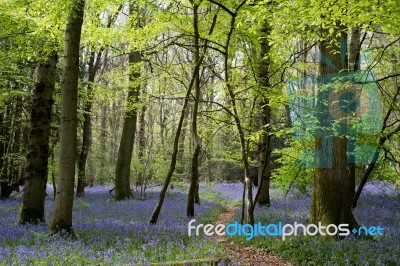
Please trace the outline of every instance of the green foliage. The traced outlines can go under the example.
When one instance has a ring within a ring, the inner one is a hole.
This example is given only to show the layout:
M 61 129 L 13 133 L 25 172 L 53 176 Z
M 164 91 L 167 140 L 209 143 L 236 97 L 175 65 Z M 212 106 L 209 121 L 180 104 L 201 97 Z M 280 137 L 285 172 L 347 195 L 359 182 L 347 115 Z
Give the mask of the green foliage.
M 280 157 L 277 161 L 281 166 L 272 174 L 273 182 L 277 187 L 285 191 L 289 189 L 296 189 L 302 193 L 308 193 L 312 181 L 313 169 L 309 168 L 306 168 L 306 164 L 311 162 L 302 161 L 301 159 L 305 157 L 303 153 L 306 148 L 313 149 L 313 143 L 305 140 L 292 140 L 288 146 L 288 147 L 281 149 L 279 152 Z

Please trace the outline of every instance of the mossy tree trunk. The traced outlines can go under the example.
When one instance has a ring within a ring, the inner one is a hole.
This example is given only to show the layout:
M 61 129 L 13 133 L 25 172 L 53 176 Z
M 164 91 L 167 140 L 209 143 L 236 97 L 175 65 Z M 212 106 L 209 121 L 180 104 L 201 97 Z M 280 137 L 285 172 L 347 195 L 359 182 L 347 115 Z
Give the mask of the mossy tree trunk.
M 350 174 L 347 162 L 347 146 L 348 140 L 346 137 L 346 124 L 340 124 L 341 130 L 344 134 L 340 133 L 338 134 L 333 132 L 333 120 L 332 116 L 339 117 L 333 112 L 339 112 L 342 110 L 329 110 L 328 116 L 326 110 L 327 106 L 325 104 L 329 92 L 320 89 L 318 92 L 317 117 L 319 128 L 317 131 L 316 148 L 317 153 L 315 158 L 317 167 L 314 171 L 311 206 L 309 222 L 315 224 L 322 223 L 322 225 L 335 224 L 349 224 L 351 229 L 358 226 L 358 225 L 353 215 L 351 207 L 354 190 L 355 179 Z M 320 42 L 319 47 L 321 53 L 325 58 L 325 62 L 328 60 L 333 64 L 331 66 L 325 63 L 320 61 L 320 72 L 322 85 L 332 81 L 329 79 L 336 74 L 343 71 L 347 71 L 347 59 L 343 54 L 346 50 L 347 42 L 341 44 L 342 49 L 339 49 L 338 40 L 333 40 L 333 45 L 330 39 Z M 346 29 L 339 26 L 342 35 L 347 41 Z M 335 31 L 331 36 L 336 36 L 338 32 Z M 332 103 L 328 103 L 330 109 Z
M 259 142 L 258 153 L 258 181 L 259 189 L 257 201 L 260 205 L 269 206 L 270 204 L 270 196 L 269 192 L 270 188 L 271 168 L 271 155 L 272 151 L 271 144 L 271 135 L 269 131 L 271 120 L 271 112 L 269 104 L 269 99 L 266 94 L 270 86 L 269 77 L 269 72 L 270 62 L 269 58 L 270 46 L 267 38 L 271 30 L 267 22 L 264 22 L 264 27 L 260 30 L 263 35 L 261 41 L 260 40 L 261 49 L 259 65 L 258 81 L 260 89 L 261 98 L 260 105 L 260 124 L 263 132 Z
M 140 85 L 139 81 L 140 75 L 140 69 L 137 65 L 141 60 L 141 56 L 139 52 L 131 52 L 129 56 L 130 73 L 129 76 L 130 82 L 124 121 L 121 137 L 120 145 L 118 151 L 116 168 L 115 191 L 115 196 L 116 200 L 124 200 L 133 198 L 133 194 L 130 185 L 130 169 L 134 144 L 136 129 L 138 109 L 137 105 L 139 101 Z
M 85 0 L 78 0 L 73 2 L 66 26 L 64 52 L 65 60 L 62 74 L 61 89 L 61 114 L 59 176 L 57 187 L 57 192 L 54 205 L 52 221 L 50 227 L 51 233 L 59 233 L 64 231 L 72 235 L 72 213 L 74 192 L 75 170 L 77 147 L 77 104 L 78 90 L 79 68 L 79 50 L 84 13 Z
M 32 91 L 31 122 L 31 128 L 29 134 L 27 160 L 26 175 L 22 207 L 20 213 L 19 223 L 37 223 L 38 221 L 45 222 L 44 214 L 46 190 L 46 186 L 48 174 L 49 142 L 51 126 L 51 116 L 53 101 L 53 97 L 57 59 L 57 54 L 54 50 L 44 59 L 39 62 L 37 69 L 37 81 L 34 86 Z

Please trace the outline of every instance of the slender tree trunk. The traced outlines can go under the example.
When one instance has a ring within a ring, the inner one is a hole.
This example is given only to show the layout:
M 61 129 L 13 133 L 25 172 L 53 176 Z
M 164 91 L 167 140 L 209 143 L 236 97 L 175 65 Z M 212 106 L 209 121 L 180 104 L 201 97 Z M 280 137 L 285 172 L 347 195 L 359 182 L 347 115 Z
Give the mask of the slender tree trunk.
M 22 134 L 24 130 L 21 123 L 22 110 L 23 106 L 22 97 L 17 96 L 11 100 L 13 101 L 8 101 L 4 107 L 4 114 L 2 128 L 2 135 L 0 136 L 2 143 L 2 167 L 0 170 L 0 198 L 2 199 L 9 198 L 12 192 L 19 189 L 19 186 L 23 180 L 21 174 L 21 163 L 16 158 L 17 155 L 22 153 L 23 143 L 23 138 Z
M 316 161 L 317 167 L 314 171 L 310 218 L 310 223 L 318 224 L 319 221 L 325 226 L 329 224 L 333 224 L 338 225 L 342 223 L 349 224 L 351 228 L 358 226 L 351 209 L 352 198 L 354 194 L 354 177 L 350 176 L 347 163 L 347 138 L 341 133 L 335 135 L 333 131 L 333 118 L 327 116 L 326 106 L 324 104 L 324 100 L 328 99 L 327 91 L 321 90 L 318 92 L 317 115 L 319 126 L 316 143 Z M 338 47 L 329 43 L 329 39 L 320 43 L 320 48 L 321 54 L 327 58 L 337 69 L 333 68 L 320 61 L 320 71 L 322 83 L 332 82 L 330 79 L 333 75 L 338 73 L 340 69 L 347 70 L 347 62 L 346 58 L 343 59 Z M 341 124 L 342 132 L 347 132 L 347 124 Z M 336 36 L 335 32 L 332 36 Z
M 139 126 L 140 124 L 138 135 L 138 159 L 142 166 L 144 165 L 144 158 L 146 142 L 145 129 L 145 121 L 146 107 L 144 104 L 141 109 L 140 115 L 139 118 Z M 140 169 L 136 182 L 136 186 L 142 186 L 144 181 L 144 169 Z
M 156 224 L 164 201 L 167 190 L 171 181 L 172 176 L 175 170 L 179 145 L 179 141 L 184 119 L 188 104 L 190 95 L 195 82 L 196 75 L 199 71 L 201 65 L 204 59 L 204 55 L 206 51 L 208 42 L 206 41 L 202 52 L 202 56 L 199 59 L 194 69 L 192 77 L 186 93 L 184 103 L 181 112 L 174 140 L 174 144 L 173 149 L 169 170 L 165 179 L 163 187 L 160 193 L 159 199 L 151 217 L 150 222 L 152 224 Z M 211 35 L 214 29 L 217 19 L 217 15 L 214 15 L 212 24 L 209 31 L 209 35 Z
M 182 128 L 182 132 L 180 135 L 180 137 L 178 147 L 178 153 L 177 158 L 178 166 L 176 170 L 177 174 L 184 178 L 185 173 L 185 169 L 186 161 L 184 160 L 185 146 L 185 141 L 187 129 L 188 120 L 189 110 L 185 110 L 185 115 Z M 189 109 L 189 103 L 187 109 Z
M 246 212 L 246 221 L 250 224 L 254 224 L 254 206 L 252 189 L 253 185 L 252 178 L 250 172 L 250 167 L 249 160 L 247 152 L 246 144 L 245 135 L 239 115 L 236 100 L 234 88 L 231 83 L 229 61 L 229 48 L 232 35 L 235 28 L 236 18 L 237 13 L 242 6 L 247 2 L 243 0 L 237 7 L 233 13 L 231 10 L 231 18 L 230 22 L 229 31 L 227 35 L 227 40 L 225 45 L 224 56 L 224 65 L 225 85 L 227 89 L 231 107 L 232 105 L 233 115 L 239 137 L 241 149 L 241 158 L 244 170 L 244 177 L 245 189 L 247 193 Z
M 134 144 L 136 130 L 137 116 L 137 106 L 140 90 L 140 85 L 138 81 L 140 77 L 140 69 L 134 65 L 141 61 L 141 56 L 139 52 L 133 52 L 129 55 L 130 75 L 130 82 L 136 84 L 129 87 L 127 104 L 120 144 L 118 151 L 117 164 L 116 163 L 115 196 L 116 200 L 123 200 L 133 198 L 133 194 L 130 187 L 130 169 Z
M 0 199 L 8 198 L 12 191 L 12 189 L 9 193 L 8 183 L 7 170 L 7 162 L 6 158 L 7 150 L 7 143 L 6 139 L 8 138 L 7 130 L 9 126 L 8 127 L 7 110 L 7 104 L 3 110 L 2 109 L 3 112 L 0 116 L 1 127 L 0 130 Z
M 72 213 L 74 190 L 75 168 L 77 148 L 77 103 L 78 89 L 79 67 L 79 49 L 83 19 L 85 0 L 78 0 L 73 2 L 72 10 L 69 15 L 65 33 L 65 46 L 64 50 L 65 60 L 62 76 L 61 89 L 61 124 L 59 172 L 59 178 L 57 188 L 57 192 L 54 205 L 52 222 L 50 226 L 51 233 L 58 233 L 64 230 L 68 233 L 73 233 L 72 228 Z
M 358 61 L 360 57 L 360 42 L 361 32 L 359 28 L 355 28 L 351 30 L 350 39 L 348 59 L 349 60 L 348 64 L 350 68 L 349 70 L 355 72 L 360 70 L 360 63 L 356 61 Z M 349 156 L 348 164 L 350 179 L 354 181 L 352 191 L 355 191 L 356 170 L 355 157 L 355 147 L 356 141 L 355 136 L 350 136 L 348 143 L 348 158 Z
M 37 81 L 34 86 L 33 90 L 31 112 L 31 127 L 29 135 L 26 174 L 22 208 L 21 207 L 19 223 L 37 223 L 38 221 L 45 222 L 44 214 L 46 190 L 46 186 L 48 174 L 49 142 L 51 126 L 51 116 L 53 101 L 53 96 L 55 81 L 55 77 L 57 58 L 57 54 L 54 50 L 44 60 L 39 62 L 37 72 Z
M 52 183 L 53 189 L 53 199 L 55 200 L 57 190 L 56 183 L 56 174 L 54 168 L 55 167 L 52 167 L 51 174 Z M 51 152 L 51 165 L 53 166 L 55 164 L 54 147 L 53 145 Z
M 76 193 L 76 197 L 84 197 L 84 190 L 86 183 L 86 164 L 91 143 L 91 118 L 93 91 L 93 84 L 95 77 L 96 73 L 95 66 L 95 53 L 91 52 L 89 61 L 87 93 L 87 101 L 84 110 L 84 117 L 82 139 L 82 143 L 81 150 L 78 163 L 78 177 Z
M 186 108 L 188 104 L 188 100 L 190 96 L 192 85 L 188 88 L 186 95 L 183 106 L 181 112 L 180 118 L 176 132 L 174 142 L 173 150 L 169 170 L 165 179 L 163 187 L 160 193 L 159 199 L 155 208 L 152 214 L 150 221 L 151 224 L 156 224 L 163 204 L 167 190 L 171 181 L 171 179 L 175 169 L 177 158 L 179 139 L 181 133 L 183 122 L 185 115 Z
M 187 217 L 194 217 L 194 206 L 196 195 L 196 188 L 198 187 L 199 177 L 199 158 L 201 147 L 201 140 L 198 134 L 197 121 L 199 104 L 200 96 L 200 72 L 198 67 L 195 67 L 194 74 L 194 97 L 195 97 L 193 105 L 192 122 L 192 135 L 194 142 L 195 147 L 192 158 L 191 175 L 191 179 L 189 191 L 188 195 L 187 210 Z M 198 12 L 199 4 L 193 4 L 193 17 L 194 39 L 194 58 L 195 66 L 197 65 L 200 59 L 199 35 L 198 22 Z
M 0 113 L 0 152 L 0 179 L 1 181 L 4 177 L 4 173 L 3 175 L 4 169 L 4 158 L 5 152 L 4 145 L 4 114 L 2 113 Z M 2 185 L 0 181 L 0 196 L 2 192 L 1 193 L 2 188 L 1 185 Z

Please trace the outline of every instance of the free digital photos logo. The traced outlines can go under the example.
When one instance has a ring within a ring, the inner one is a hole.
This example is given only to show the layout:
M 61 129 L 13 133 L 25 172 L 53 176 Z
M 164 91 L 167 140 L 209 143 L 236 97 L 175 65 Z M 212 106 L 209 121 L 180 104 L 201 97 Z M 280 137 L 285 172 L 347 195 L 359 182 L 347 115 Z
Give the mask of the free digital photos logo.
M 357 236 L 365 235 L 366 236 L 383 236 L 383 228 L 380 226 L 369 226 L 371 227 L 362 226 L 357 229 L 350 229 L 348 224 L 338 224 L 340 225 L 330 224 L 324 227 L 321 223 L 315 224 L 309 224 L 305 225 L 301 223 L 294 222 L 293 224 L 285 224 L 281 222 L 265 224 L 259 222 L 253 225 L 249 224 L 241 224 L 237 222 L 231 223 L 227 225 L 223 224 L 219 224 L 215 225 L 211 224 L 203 224 L 193 225 L 197 221 L 193 218 L 188 224 L 188 235 L 190 236 L 194 235 L 199 236 L 201 233 L 207 236 L 219 235 L 221 236 L 226 235 L 231 237 L 234 236 L 245 236 L 247 241 L 248 241 L 257 236 L 268 237 L 281 237 L 283 241 L 289 236 L 307 235 L 312 236 L 320 235 L 325 236 L 336 236 L 336 235 L 344 237 L 353 234 Z
M 347 40 L 339 40 L 341 60 L 342 66 L 335 66 L 328 58 L 321 54 L 317 56 L 319 60 L 331 69 L 340 73 L 335 73 L 317 76 L 309 76 L 302 78 L 290 79 L 286 84 L 293 135 L 299 141 L 303 143 L 306 148 L 299 157 L 299 167 L 308 168 L 332 168 L 332 150 L 333 136 L 345 136 L 347 140 L 347 163 L 357 163 L 368 164 L 373 162 L 374 155 L 376 148 L 365 141 L 365 136 L 380 132 L 382 125 L 379 92 L 374 73 L 370 70 L 349 71 L 345 69 L 341 71 L 337 70 L 344 68 L 347 57 Z M 356 65 L 360 65 L 365 55 L 360 57 Z M 318 146 L 312 144 L 316 141 L 320 142 Z

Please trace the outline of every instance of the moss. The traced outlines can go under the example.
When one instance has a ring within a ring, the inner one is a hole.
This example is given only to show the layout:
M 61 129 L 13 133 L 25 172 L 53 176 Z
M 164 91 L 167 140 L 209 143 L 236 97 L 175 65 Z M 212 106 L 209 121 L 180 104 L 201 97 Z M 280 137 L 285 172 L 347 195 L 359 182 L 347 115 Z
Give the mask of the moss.
M 44 209 L 28 208 L 23 207 L 21 210 L 19 218 L 19 223 L 22 224 L 26 224 L 28 223 L 37 225 L 39 222 L 45 222 L 44 215 Z

